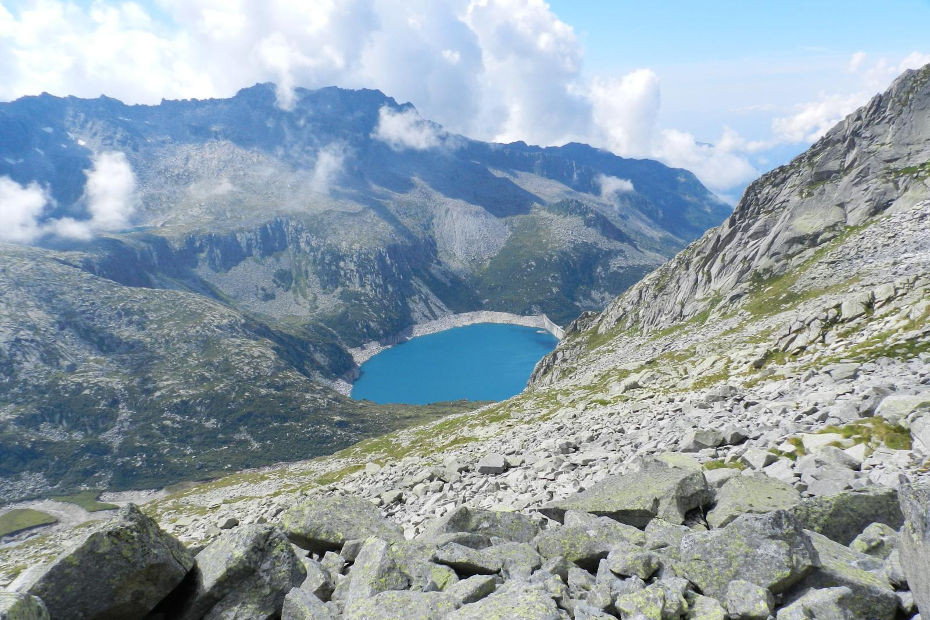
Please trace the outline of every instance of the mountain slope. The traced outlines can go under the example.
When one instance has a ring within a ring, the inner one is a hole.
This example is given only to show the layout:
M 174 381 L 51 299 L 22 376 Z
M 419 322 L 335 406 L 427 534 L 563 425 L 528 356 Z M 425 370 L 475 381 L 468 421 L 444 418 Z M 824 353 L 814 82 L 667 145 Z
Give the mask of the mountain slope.
M 29 97 L 0 105 L 0 174 L 22 185 L 37 182 L 51 197 L 39 226 L 67 217 L 85 221 L 93 204 L 86 181 L 99 153 L 123 152 L 135 178 L 134 228 L 85 240 L 45 236 L 32 249 L 0 243 L 0 492 L 9 499 L 85 487 L 120 489 L 162 485 L 186 478 L 329 453 L 355 441 L 464 407 L 384 408 L 345 399 L 329 387 L 358 371 L 347 349 L 375 339 L 388 340 L 412 324 L 459 312 L 486 309 L 525 314 L 545 313 L 563 324 L 587 308 L 598 308 L 730 211 L 689 173 L 647 161 L 627 160 L 581 145 L 550 148 L 482 143 L 449 134 L 378 91 L 302 90 L 292 111 L 277 108 L 272 85 L 258 85 L 224 100 L 166 101 L 157 106 L 128 106 L 112 99 Z M 402 119 L 408 129 L 433 137 L 425 148 L 378 136 L 384 117 Z M 625 178 L 634 189 L 602 196 L 603 177 Z

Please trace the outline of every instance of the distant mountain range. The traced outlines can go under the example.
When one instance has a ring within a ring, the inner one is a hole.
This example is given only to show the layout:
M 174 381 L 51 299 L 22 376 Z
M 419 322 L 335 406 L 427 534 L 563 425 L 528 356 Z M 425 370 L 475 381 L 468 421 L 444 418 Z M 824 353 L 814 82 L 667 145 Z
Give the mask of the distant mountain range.
M 226 469 L 313 456 L 436 412 L 412 408 L 379 408 L 345 399 L 327 386 L 357 370 L 346 349 L 374 339 L 388 339 L 410 325 L 452 313 L 483 309 L 545 315 L 564 325 L 584 310 L 597 310 L 731 212 L 690 173 L 647 160 L 624 159 L 579 143 L 547 148 L 478 142 L 447 132 L 376 90 L 298 90 L 294 109 L 277 108 L 273 85 L 261 84 L 222 100 L 165 101 L 156 106 L 128 106 L 107 97 L 91 100 L 43 95 L 0 105 L 0 175 L 46 196 L 47 206 L 37 218 L 33 247 L 0 243 L 0 492 L 9 499 L 85 485 L 120 488 L 157 484 Z M 110 180 L 119 182 L 132 207 L 90 238 L 100 194 Z M 121 165 L 111 174 L 99 165 L 102 156 Z M 85 232 L 68 235 L 69 224 Z

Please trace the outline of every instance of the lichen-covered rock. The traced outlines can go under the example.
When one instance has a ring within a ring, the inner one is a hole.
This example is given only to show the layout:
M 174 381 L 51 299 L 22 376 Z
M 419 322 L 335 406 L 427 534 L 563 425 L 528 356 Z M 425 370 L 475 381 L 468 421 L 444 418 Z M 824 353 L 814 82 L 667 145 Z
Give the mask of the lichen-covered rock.
M 155 521 L 131 504 L 119 510 L 116 516 L 102 525 L 92 527 L 91 533 L 83 537 L 48 566 L 31 571 L 15 584 L 15 589 L 36 596 L 42 600 L 52 618 L 143 617 L 180 583 L 195 561 L 181 543 L 161 529 Z
M 375 538 L 369 538 L 365 543 L 349 573 L 350 582 L 348 587 L 347 600 L 347 606 L 359 600 L 370 598 L 379 593 L 391 590 L 405 590 L 409 585 L 409 579 L 400 569 L 392 557 L 390 544 L 386 541 Z
M 450 585 L 458 581 L 458 577 L 454 570 L 450 567 L 434 563 L 432 557 L 436 547 L 433 545 L 414 540 L 395 542 L 391 544 L 391 557 L 398 567 L 410 580 L 410 588 L 415 590 L 424 591 L 444 590 Z
M 346 541 L 376 537 L 387 541 L 402 540 L 403 536 L 401 529 L 383 518 L 378 508 L 366 499 L 352 496 L 336 496 L 312 499 L 286 512 L 281 519 L 281 526 L 290 540 L 302 548 L 318 553 L 340 550 Z
M 462 532 L 486 536 L 492 536 L 515 542 L 529 542 L 540 532 L 539 524 L 529 517 L 520 513 L 477 509 L 466 506 L 460 506 L 441 519 L 429 528 L 424 538 L 430 539 L 440 535 Z
M 692 594 L 689 600 L 689 606 L 687 616 L 688 620 L 726 620 L 726 611 L 720 602 L 713 598 L 701 595 Z
M 332 593 L 334 586 L 332 577 L 326 569 L 318 562 L 309 558 L 300 558 L 306 571 L 306 577 L 300 586 L 301 589 L 324 601 L 328 600 Z
M 609 531 L 601 531 L 591 530 L 578 526 L 563 526 L 544 530 L 533 542 L 542 557 L 547 559 L 561 556 L 583 568 L 594 570 L 601 559 L 605 558 L 614 547 L 621 544 L 628 544 L 622 539 L 612 536 Z
M 834 495 L 806 499 L 789 510 L 798 520 L 803 528 L 814 531 L 843 545 L 848 545 L 865 527 L 874 522 L 884 523 L 895 529 L 900 528 L 903 523 L 903 517 L 898 500 L 898 492 L 894 489 L 883 487 L 869 487 L 863 490 L 842 492 Z
M 900 491 L 900 505 L 906 520 L 901 532 L 898 551 L 900 562 L 916 604 L 922 617 L 930 617 L 930 485 L 904 485 Z
M 603 517 L 579 511 L 569 510 L 563 516 L 563 524 L 568 527 L 581 527 L 593 534 L 607 538 L 623 541 L 640 546 L 645 544 L 646 536 L 643 531 L 633 526 L 619 522 L 608 517 Z
M 773 594 L 767 589 L 752 583 L 742 580 L 733 580 L 727 587 L 724 603 L 730 618 L 737 620 L 764 620 L 771 615 L 775 602 Z
M 494 593 L 474 603 L 465 605 L 447 616 L 448 620 L 561 620 L 556 602 L 538 585 L 514 580 L 503 585 Z
M 710 504 L 713 497 L 702 472 L 687 468 L 670 467 L 660 461 L 647 461 L 639 472 L 608 477 L 582 492 L 562 500 L 548 504 L 540 510 L 544 515 L 561 520 L 566 510 L 577 510 L 611 518 L 643 529 L 651 519 L 658 517 L 672 523 L 682 524 L 688 511 Z
M 369 598 L 359 599 L 353 601 L 347 605 L 343 616 L 345 620 L 396 620 L 400 619 L 409 620 L 442 620 L 453 616 L 449 615 L 455 610 L 456 604 L 449 595 L 439 592 L 395 591 L 384 591 Z
M 663 620 L 666 603 L 666 593 L 661 587 L 651 586 L 644 589 L 622 595 L 615 602 L 616 609 L 620 612 L 621 618 L 645 618 L 649 620 Z
M 817 533 L 807 532 L 819 559 L 818 563 L 798 585 L 799 590 L 809 587 L 820 589 L 843 586 L 849 588 L 850 592 L 847 597 L 853 607 L 864 617 L 874 620 L 892 620 L 895 616 L 898 604 L 894 591 L 887 581 L 878 575 L 883 567 L 883 563 L 879 560 L 856 552 Z
M 457 574 L 467 576 L 479 574 L 492 574 L 500 572 L 503 562 L 501 558 L 486 552 L 488 550 L 477 550 L 454 543 L 449 543 L 437 549 L 433 556 L 433 560 L 437 563 L 449 566 L 455 570 Z
M 488 575 L 474 575 L 463 580 L 456 582 L 444 590 L 457 604 L 462 605 L 475 602 L 491 594 L 496 590 L 498 583 L 498 578 Z
M 888 557 L 893 550 L 897 548 L 898 544 L 898 532 L 886 524 L 878 523 L 873 523 L 868 526 L 850 543 L 849 547 L 854 551 L 878 558 L 884 559 Z
M 321 600 L 309 592 L 301 588 L 294 588 L 287 593 L 284 599 L 281 615 L 281 620 L 335 620 L 336 616 Z
M 722 599 L 730 582 L 737 579 L 745 580 L 777 593 L 783 591 L 804 577 L 814 567 L 816 556 L 812 544 L 795 519 L 786 511 L 777 511 L 762 515 L 743 515 L 725 527 L 705 532 L 688 534 L 683 537 L 680 547 L 680 561 L 676 566 L 676 571 L 693 583 L 706 595 Z
M 926 393 L 917 395 L 901 394 L 891 394 L 884 398 L 876 409 L 875 414 L 883 418 L 893 424 L 898 424 L 905 420 L 912 413 L 920 409 L 930 410 L 930 393 Z
M 285 536 L 279 529 L 267 524 L 252 524 L 237 528 L 214 541 L 197 554 L 194 569 L 177 594 L 181 611 L 175 616 L 188 620 L 201 619 L 226 619 L 252 617 L 267 617 L 280 613 L 285 595 L 304 581 L 306 570 Z
M 856 606 L 855 601 L 849 588 L 843 586 L 821 589 L 808 589 L 789 604 L 778 610 L 775 620 L 857 620 L 865 617 Z
M 488 547 L 482 551 L 486 556 L 501 562 L 501 575 L 506 579 L 527 579 L 538 569 L 542 566 L 543 559 L 533 546 L 526 543 L 506 542 Z
M 658 569 L 661 563 L 658 555 L 652 552 L 636 548 L 625 548 L 621 547 L 611 551 L 606 558 L 607 566 L 612 573 L 622 577 L 629 577 L 634 576 L 647 581 Z
M 0 590 L 0 620 L 49 620 L 50 616 L 43 602 L 37 597 L 24 593 Z
M 732 521 L 741 514 L 750 513 L 760 514 L 782 509 L 789 509 L 800 502 L 800 494 L 793 486 L 774 479 L 762 476 L 737 476 L 724 483 L 716 493 L 717 505 L 706 515 L 707 522 L 713 527 L 723 527 Z

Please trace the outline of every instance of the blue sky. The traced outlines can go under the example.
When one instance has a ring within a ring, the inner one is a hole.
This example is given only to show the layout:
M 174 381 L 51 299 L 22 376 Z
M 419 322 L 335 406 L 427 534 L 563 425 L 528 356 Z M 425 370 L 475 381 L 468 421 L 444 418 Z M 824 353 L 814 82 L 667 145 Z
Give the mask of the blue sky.
M 156 103 L 163 98 L 224 97 L 258 81 L 276 82 L 281 107 L 292 105 L 294 87 L 377 88 L 399 100 L 412 102 L 422 114 L 456 132 L 480 139 L 558 145 L 570 140 L 587 142 L 625 156 L 654 158 L 692 171 L 713 190 L 733 203 L 751 179 L 803 150 L 833 124 L 887 86 L 902 70 L 930 63 L 930 1 L 666 1 L 658 2 L 539 0 L 225 0 L 0 0 L 0 101 L 42 92 L 90 97 L 106 94 L 133 103 Z

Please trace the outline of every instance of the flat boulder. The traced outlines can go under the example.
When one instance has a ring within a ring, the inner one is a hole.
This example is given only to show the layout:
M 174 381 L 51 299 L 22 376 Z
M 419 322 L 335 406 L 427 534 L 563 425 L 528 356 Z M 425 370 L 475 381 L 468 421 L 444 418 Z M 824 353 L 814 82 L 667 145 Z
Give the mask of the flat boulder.
M 771 478 L 760 476 L 737 476 L 725 482 L 717 492 L 717 505 L 707 514 L 706 521 L 714 528 L 723 527 L 737 518 L 740 514 L 749 513 L 761 514 L 776 510 L 792 508 L 801 501 L 800 494 L 793 486 Z
M 441 592 L 395 591 L 384 591 L 369 598 L 356 600 L 347 606 L 343 617 L 346 620 L 396 620 L 400 619 L 409 620 L 441 620 L 452 617 L 456 604 L 452 597 Z
M 821 534 L 843 545 L 848 545 L 862 532 L 865 527 L 874 522 L 886 524 L 895 529 L 900 528 L 904 521 L 896 490 L 884 487 L 870 487 L 862 490 L 841 492 L 836 495 L 816 497 L 803 500 L 789 510 L 804 528 Z
M 561 620 L 558 608 L 553 598 L 540 587 L 534 584 L 516 581 L 506 583 L 494 593 L 474 603 L 467 604 L 445 617 L 449 620 Z
M 360 540 L 375 537 L 388 541 L 403 540 L 403 534 L 401 528 L 385 520 L 376 506 L 366 499 L 354 496 L 332 496 L 312 499 L 291 509 L 284 514 L 281 520 L 281 526 L 288 538 L 299 547 L 318 553 L 340 550 L 347 540 Z
M 668 522 L 678 524 L 683 523 L 687 512 L 711 503 L 713 495 L 702 472 L 689 468 L 671 467 L 659 461 L 647 461 L 640 471 L 606 478 L 585 491 L 543 507 L 539 511 L 551 518 L 561 520 L 567 510 L 576 510 L 607 517 L 642 529 L 654 518 L 658 517 Z
M 816 563 L 816 553 L 810 540 L 797 521 L 786 510 L 760 515 L 742 515 L 725 527 L 709 531 L 686 534 L 682 539 L 679 550 L 680 560 L 676 565 L 676 572 L 697 586 L 705 595 L 724 600 L 730 582 L 739 579 L 750 582 L 776 593 L 783 592 L 806 576 Z
M 478 509 L 465 506 L 460 506 L 436 522 L 428 528 L 424 538 L 434 538 L 445 534 L 464 533 L 490 537 L 496 537 L 515 542 L 530 542 L 540 531 L 540 527 L 537 521 L 521 513 Z
M 898 553 L 906 579 L 922 617 L 930 617 L 930 485 L 903 485 L 900 490 L 900 505 L 905 518 L 905 522 L 900 534 Z
M 279 529 L 267 524 L 253 524 L 239 527 L 215 540 L 197 554 L 194 569 L 164 610 L 168 615 L 188 620 L 203 618 L 216 619 L 275 616 L 281 612 L 285 596 L 305 580 L 306 570 L 285 536 Z
M 14 589 L 36 596 L 43 601 L 51 617 L 58 619 L 109 617 L 144 617 L 182 581 L 194 563 L 193 557 L 179 541 L 162 530 L 155 521 L 131 504 L 120 509 L 116 516 L 102 524 L 91 526 L 91 530 L 49 565 L 29 571 L 14 583 Z

